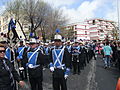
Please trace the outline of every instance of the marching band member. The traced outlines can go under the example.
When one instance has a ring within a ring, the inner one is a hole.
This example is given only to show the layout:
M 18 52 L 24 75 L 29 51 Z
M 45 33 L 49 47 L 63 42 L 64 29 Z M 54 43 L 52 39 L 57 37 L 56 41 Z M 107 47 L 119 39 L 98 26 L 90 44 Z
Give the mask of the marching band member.
M 53 90 L 67 90 L 66 80 L 68 76 L 68 75 L 70 72 L 70 60 L 69 53 L 66 47 L 65 49 L 65 46 L 62 46 L 62 42 L 61 41 L 62 37 L 59 35 L 55 35 L 55 47 L 51 50 L 50 57 L 50 61 L 51 59 L 50 64 L 50 71 L 53 72 Z
M 66 48 L 67 48 L 70 55 L 70 68 L 72 68 L 72 46 L 70 45 L 70 41 L 67 41 Z
M 24 44 L 23 45 L 23 40 L 20 40 L 20 44 L 18 48 L 17 49 L 17 54 L 18 54 L 17 58 L 19 69 L 20 75 L 22 79 L 27 79 L 27 75 L 26 66 L 24 63 L 23 55 L 26 51 L 27 50 Z
M 50 51 L 50 47 L 49 49 L 48 43 L 45 43 L 44 47 L 45 59 L 45 67 L 48 67 L 49 61 Z
M 26 53 L 24 56 L 24 60 L 25 60 L 27 64 L 26 64 L 28 68 L 29 79 L 31 86 L 31 90 L 43 90 L 42 84 L 43 78 L 43 67 L 42 69 L 44 62 L 44 56 L 42 52 L 38 46 L 36 42 L 36 39 L 35 38 L 31 38 L 30 41 L 30 48 Z
M 86 67 L 87 55 L 87 49 L 86 51 L 85 47 L 83 43 L 80 43 L 80 52 L 81 52 L 79 57 L 80 59 L 80 69 L 84 69 L 85 65 Z
M 81 52 L 80 51 L 80 47 L 77 41 L 76 41 L 73 46 L 72 49 L 72 58 L 73 70 L 73 74 L 77 74 L 76 73 L 80 74 L 80 60 L 79 56 Z M 78 69 L 78 73 L 77 71 Z

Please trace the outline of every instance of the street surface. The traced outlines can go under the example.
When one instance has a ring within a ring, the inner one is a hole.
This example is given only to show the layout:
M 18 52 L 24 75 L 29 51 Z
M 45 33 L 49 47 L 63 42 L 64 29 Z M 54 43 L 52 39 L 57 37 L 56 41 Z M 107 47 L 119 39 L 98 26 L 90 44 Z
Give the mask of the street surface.
M 102 60 L 101 56 L 98 56 L 97 60 L 94 60 L 94 59 L 90 61 L 84 69 L 83 71 L 82 69 L 80 75 L 74 74 L 76 75 L 72 75 L 72 72 L 70 75 L 67 81 L 67 84 L 68 90 L 115 90 L 116 86 L 117 80 L 120 74 L 117 68 L 113 67 L 105 69 L 104 68 L 103 60 Z M 46 69 L 42 72 L 44 72 L 43 89 L 44 88 L 43 90 L 53 90 L 52 85 L 52 73 L 48 70 L 50 69 Z M 26 87 L 29 88 L 29 87 L 28 83 Z M 31 90 L 29 89 L 24 89 L 26 90 Z M 19 89 L 22 90 L 23 90 L 23 89 Z

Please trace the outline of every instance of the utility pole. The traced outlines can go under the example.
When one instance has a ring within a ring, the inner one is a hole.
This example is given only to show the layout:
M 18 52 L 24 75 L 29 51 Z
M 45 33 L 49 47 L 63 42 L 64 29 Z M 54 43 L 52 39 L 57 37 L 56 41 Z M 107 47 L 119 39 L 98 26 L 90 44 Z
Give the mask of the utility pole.
M 119 23 L 120 25 L 119 18 L 119 0 L 117 0 L 117 10 L 118 22 L 118 27 L 119 37 L 119 41 L 120 39 L 120 30 Z

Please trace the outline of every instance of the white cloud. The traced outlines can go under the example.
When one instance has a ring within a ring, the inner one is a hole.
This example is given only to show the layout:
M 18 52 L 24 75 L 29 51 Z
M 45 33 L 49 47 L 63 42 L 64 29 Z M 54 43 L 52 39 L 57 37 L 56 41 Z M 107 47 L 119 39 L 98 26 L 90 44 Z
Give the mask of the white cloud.
M 118 15 L 116 11 L 112 10 L 106 14 L 105 18 L 109 20 L 117 21 L 118 17 Z M 119 17 L 120 17 L 120 16 L 119 15 Z
M 95 14 L 96 9 L 97 11 L 99 7 L 100 8 L 103 4 L 104 2 L 105 4 L 105 0 L 93 0 L 92 2 L 88 1 L 84 1 L 77 9 L 72 8 L 74 9 L 68 9 L 65 7 L 63 7 L 63 9 L 64 13 L 68 15 L 68 18 L 69 16 L 71 20 L 70 23 L 79 22 L 87 19 L 94 18 L 95 18 L 96 12 Z
M 98 17 L 99 19 L 99 17 L 102 18 L 100 17 L 107 19 L 114 20 L 118 19 L 116 18 L 117 16 L 115 8 L 116 10 L 116 0 L 115 1 L 113 0 L 93 0 L 87 1 L 89 0 L 83 0 L 83 2 L 81 2 L 81 4 L 76 8 L 75 9 L 73 5 L 73 8 L 69 8 L 66 6 L 70 6 L 74 4 L 74 3 L 78 3 L 81 1 L 77 0 L 45 0 L 46 2 L 50 2 L 49 3 L 59 7 L 61 6 L 63 10 L 63 12 L 69 19 L 70 17 L 70 23 L 80 22 L 84 20 Z M 97 15 L 98 10 L 100 13 L 102 15 Z M 113 8 L 109 8 L 111 5 L 112 3 Z M 103 9 L 102 11 L 101 8 Z M 101 11 L 99 11 L 100 9 Z M 103 14 L 102 12 L 103 11 Z
M 56 6 L 56 7 L 63 6 L 63 5 L 70 5 L 73 4 L 75 2 L 75 0 L 42 0 L 51 4 L 51 5 Z M 78 1 L 76 0 L 76 1 Z
M 70 23 L 80 22 L 87 19 L 95 18 L 97 17 L 97 13 L 95 12 L 97 12 L 102 8 L 105 13 L 102 13 L 100 10 L 100 14 L 102 14 L 98 16 L 102 16 L 100 18 L 103 16 L 104 16 L 103 18 L 117 21 L 116 5 L 116 0 L 81 0 L 83 1 L 77 0 L 42 0 L 49 3 L 53 6 L 58 7 L 62 7 L 60 8 L 64 11 L 63 12 L 67 17 L 67 18 L 71 19 L 70 20 L 69 24 Z M 0 6 L 1 10 L 0 8 L 0 13 L 4 11 L 5 10 L 5 6 Z M 80 3 L 80 5 L 79 6 L 74 8 L 74 4 L 76 3 Z M 113 5 L 112 6 L 112 8 L 109 8 L 109 4 Z M 103 7 L 106 7 L 107 9 L 105 12 Z M 106 15 L 103 15 L 104 14 Z
M 117 1 L 117 0 L 114 2 L 113 0 L 112 5 L 113 8 L 109 9 L 106 14 L 105 18 L 109 20 L 112 20 L 117 22 L 118 20 L 118 13 L 119 13 L 119 18 L 120 16 L 120 1 L 118 0 L 119 2 L 118 7 L 119 5 L 119 12 L 118 12 Z

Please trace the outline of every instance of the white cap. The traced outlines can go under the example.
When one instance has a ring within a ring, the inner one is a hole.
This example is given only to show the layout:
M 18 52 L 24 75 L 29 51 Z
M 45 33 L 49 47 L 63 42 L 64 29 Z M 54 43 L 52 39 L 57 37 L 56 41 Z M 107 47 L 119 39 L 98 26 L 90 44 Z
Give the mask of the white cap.
M 42 43 L 41 41 L 41 45 L 44 45 L 43 41 Z
M 24 42 L 27 44 L 29 44 L 29 41 Z
M 34 38 L 30 38 L 30 43 L 37 43 L 37 40 Z
M 45 45 L 48 45 L 48 43 L 45 43 Z
M 68 40 L 67 43 L 70 43 L 70 40 Z
M 54 39 L 57 39 L 62 40 L 62 36 L 58 34 L 57 33 L 54 37 Z
M 20 38 L 20 42 L 23 42 L 25 40 L 21 39 Z
M 35 41 L 39 44 L 41 41 L 38 39 Z
M 77 39 L 73 42 L 79 42 Z

